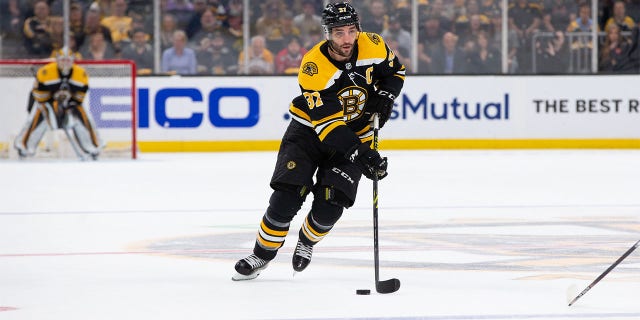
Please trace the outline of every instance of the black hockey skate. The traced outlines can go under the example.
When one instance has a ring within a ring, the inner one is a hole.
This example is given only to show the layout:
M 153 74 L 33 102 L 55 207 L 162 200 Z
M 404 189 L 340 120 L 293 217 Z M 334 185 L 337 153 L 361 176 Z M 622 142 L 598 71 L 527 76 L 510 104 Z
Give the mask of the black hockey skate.
M 298 240 L 294 254 L 292 259 L 293 269 L 297 272 L 301 272 L 310 264 L 312 255 L 313 246 L 307 245 L 302 242 Z
M 255 255 L 256 254 L 252 254 L 245 258 L 238 261 L 235 265 L 235 269 L 237 273 L 232 277 L 232 280 L 237 281 L 248 280 L 255 279 L 260 273 L 263 270 L 268 266 L 269 261 L 260 258 Z

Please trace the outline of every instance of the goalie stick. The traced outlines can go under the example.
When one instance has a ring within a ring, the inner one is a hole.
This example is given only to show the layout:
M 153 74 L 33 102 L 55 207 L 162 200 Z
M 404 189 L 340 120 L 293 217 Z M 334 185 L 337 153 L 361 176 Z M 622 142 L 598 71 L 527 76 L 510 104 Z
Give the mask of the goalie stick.
M 383 294 L 396 292 L 400 287 L 400 280 L 395 278 L 382 281 L 379 278 L 379 255 L 378 232 L 378 178 L 376 173 L 373 180 L 373 219 L 374 241 L 374 257 L 375 283 L 376 291 Z M 379 114 L 375 113 L 373 119 L 373 140 L 374 150 L 378 151 Z
M 567 305 L 572 306 L 576 301 L 584 295 L 601 280 L 628 256 L 640 245 L 640 240 L 639 240 L 631 247 L 619 258 L 601 274 L 590 284 Z

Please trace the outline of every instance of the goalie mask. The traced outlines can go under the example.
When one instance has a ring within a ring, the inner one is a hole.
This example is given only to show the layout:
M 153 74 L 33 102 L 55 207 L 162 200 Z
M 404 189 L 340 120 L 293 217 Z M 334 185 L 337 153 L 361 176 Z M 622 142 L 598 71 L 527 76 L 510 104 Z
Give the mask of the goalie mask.
M 68 47 L 64 47 L 56 52 L 56 60 L 58 68 L 63 76 L 68 76 L 73 66 L 74 62 L 74 54 L 70 51 Z
M 358 14 L 352 5 L 346 2 L 341 3 L 331 3 L 326 6 L 322 14 L 322 26 L 325 36 L 328 41 L 331 41 L 331 32 L 333 28 L 351 25 L 355 25 L 358 31 L 362 31 L 361 30 Z

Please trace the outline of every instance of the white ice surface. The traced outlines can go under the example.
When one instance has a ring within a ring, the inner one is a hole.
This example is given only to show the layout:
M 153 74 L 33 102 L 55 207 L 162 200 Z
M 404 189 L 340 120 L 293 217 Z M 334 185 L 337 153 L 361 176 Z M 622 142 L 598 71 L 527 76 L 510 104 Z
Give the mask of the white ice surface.
M 371 217 L 371 182 L 362 181 L 356 203 L 316 248 L 311 266 L 293 278 L 290 260 L 299 227 L 311 201 L 307 201 L 293 222 L 287 241 L 277 257 L 256 281 L 231 282 L 234 262 L 250 253 L 257 228 L 270 196 L 269 182 L 276 153 L 142 154 L 138 161 L 0 161 L 0 320 L 123 319 L 434 319 L 640 319 L 640 304 L 636 298 L 640 287 L 640 250 L 632 254 L 572 307 L 567 307 L 567 289 L 574 283 L 581 291 L 640 238 L 640 151 L 396 151 L 383 153 L 390 158 L 389 177 L 380 182 L 380 278 L 400 278 L 401 290 L 388 296 L 375 293 Z M 356 296 L 355 289 L 372 289 L 370 296 Z

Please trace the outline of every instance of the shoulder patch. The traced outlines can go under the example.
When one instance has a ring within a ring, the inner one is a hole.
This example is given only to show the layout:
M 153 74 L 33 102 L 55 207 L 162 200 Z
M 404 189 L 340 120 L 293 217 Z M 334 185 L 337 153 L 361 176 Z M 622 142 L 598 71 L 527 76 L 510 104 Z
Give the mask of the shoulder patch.
M 314 74 L 318 74 L 318 66 L 313 62 L 306 62 L 301 69 L 301 72 L 310 76 L 313 76 Z
M 380 42 L 380 36 L 378 34 L 367 32 L 366 34 L 369 39 L 375 44 L 378 45 Z

